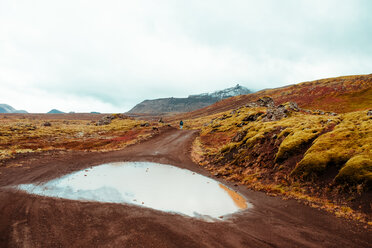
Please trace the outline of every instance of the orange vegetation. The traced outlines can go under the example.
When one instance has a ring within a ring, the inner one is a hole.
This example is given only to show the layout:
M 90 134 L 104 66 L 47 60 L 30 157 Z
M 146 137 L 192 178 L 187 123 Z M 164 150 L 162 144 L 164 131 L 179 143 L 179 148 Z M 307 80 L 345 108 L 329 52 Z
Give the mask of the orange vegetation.
M 108 125 L 96 125 L 99 118 L 108 116 L 100 115 L 79 115 L 81 114 L 49 115 L 17 114 L 2 114 L 0 117 L 0 162 L 15 157 L 20 154 L 46 151 L 51 150 L 67 150 L 90 151 L 107 151 L 121 149 L 130 144 L 133 144 L 149 137 L 156 132 L 158 124 L 156 123 L 144 125 L 146 122 L 129 118 L 117 118 L 121 115 L 112 115 L 113 120 Z

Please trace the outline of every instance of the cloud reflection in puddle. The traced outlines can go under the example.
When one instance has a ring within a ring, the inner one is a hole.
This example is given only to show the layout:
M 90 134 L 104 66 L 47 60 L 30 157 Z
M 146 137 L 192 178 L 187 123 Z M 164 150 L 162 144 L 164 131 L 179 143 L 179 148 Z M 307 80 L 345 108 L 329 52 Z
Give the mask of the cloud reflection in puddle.
M 76 200 L 94 201 L 116 203 L 124 203 L 138 205 L 163 211 L 179 213 L 193 217 L 203 217 L 220 218 L 247 208 L 251 207 L 244 197 L 213 179 L 206 177 L 188 170 L 168 165 L 146 162 L 120 162 L 101 165 L 69 174 L 42 184 L 26 184 L 18 185 L 17 188 L 38 195 Z

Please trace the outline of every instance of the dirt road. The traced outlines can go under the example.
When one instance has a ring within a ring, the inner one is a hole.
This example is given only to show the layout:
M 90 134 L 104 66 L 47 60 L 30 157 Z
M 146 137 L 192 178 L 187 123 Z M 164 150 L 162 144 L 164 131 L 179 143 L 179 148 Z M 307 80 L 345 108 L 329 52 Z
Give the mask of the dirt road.
M 253 204 L 253 208 L 240 213 L 225 221 L 210 223 L 197 219 L 135 206 L 107 203 L 85 202 L 36 196 L 8 189 L 7 186 L 23 183 L 43 182 L 71 172 L 107 162 L 128 161 L 147 161 L 165 163 L 188 169 L 210 177 L 209 173 L 192 162 L 189 156 L 190 146 L 196 134 L 195 131 L 169 129 L 149 141 L 129 147 L 121 151 L 102 153 L 47 153 L 43 155 L 28 155 L 16 162 L 24 165 L 10 168 L 0 167 L 0 247 L 372 247 L 372 232 L 354 223 L 339 219 L 328 213 L 302 205 L 293 200 L 282 200 L 277 197 L 270 197 L 260 192 L 255 192 L 245 189 L 243 185 L 235 187 L 227 182 L 222 182 L 239 191 Z

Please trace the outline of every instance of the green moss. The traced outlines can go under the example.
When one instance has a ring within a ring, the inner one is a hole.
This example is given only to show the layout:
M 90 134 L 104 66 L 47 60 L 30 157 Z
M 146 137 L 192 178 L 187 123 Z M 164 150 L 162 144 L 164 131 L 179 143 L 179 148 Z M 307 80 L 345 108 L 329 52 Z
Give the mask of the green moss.
M 370 189 L 372 182 L 372 157 L 364 155 L 357 155 L 348 160 L 344 167 L 341 169 L 335 179 L 337 183 L 344 184 L 352 184 L 352 185 L 356 184 L 365 183 Z
M 333 166 L 338 170 L 351 158 L 358 155 L 364 155 L 368 157 L 372 156 L 372 122 L 364 112 L 356 112 L 343 115 L 342 121 L 330 132 L 322 135 L 316 139 L 310 149 L 306 152 L 304 157 L 298 164 L 291 174 L 293 176 L 305 178 L 310 178 L 322 174 L 328 166 Z
M 343 166 L 343 164 L 352 156 L 344 151 L 334 148 L 326 152 L 318 153 L 311 152 L 307 152 L 304 157 L 297 165 L 293 171 L 291 172 L 291 176 L 299 177 L 304 179 L 308 179 L 316 177 L 320 175 L 329 167 L 339 168 Z
M 289 156 L 296 153 L 298 151 L 304 146 L 306 145 L 314 139 L 319 135 L 319 130 L 316 130 L 308 129 L 306 130 L 298 131 L 291 134 L 286 137 L 281 144 L 276 155 L 275 159 L 276 161 L 280 161 L 287 158 Z
M 314 174 L 318 174 L 325 170 L 326 167 L 330 160 L 328 154 L 315 154 L 311 153 L 306 155 L 305 156 L 291 173 L 291 176 L 300 177 L 304 177 L 306 178 Z
M 233 149 L 237 147 L 239 144 L 240 143 L 229 143 L 225 145 L 221 148 L 220 153 L 225 153 L 229 152 Z

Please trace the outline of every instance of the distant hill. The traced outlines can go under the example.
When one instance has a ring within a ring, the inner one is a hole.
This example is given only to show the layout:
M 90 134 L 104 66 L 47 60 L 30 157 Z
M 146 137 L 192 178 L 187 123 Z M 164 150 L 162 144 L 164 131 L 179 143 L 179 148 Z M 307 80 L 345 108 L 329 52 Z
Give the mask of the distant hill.
M 56 109 L 53 109 L 48 112 L 46 113 L 49 114 L 61 114 L 65 113 L 61 111 Z
M 338 113 L 343 113 L 361 110 L 372 109 L 372 73 L 365 75 L 356 75 L 322 79 L 300 83 L 272 89 L 267 89 L 247 95 L 237 96 L 222 100 L 212 105 L 187 113 L 182 114 L 172 117 L 176 119 L 182 118 L 183 119 L 199 117 L 222 112 L 237 108 L 251 102 L 255 101 L 261 97 L 268 96 L 272 98 L 276 104 L 280 104 L 291 101 L 297 103 L 299 107 L 312 110 L 317 110 L 330 111 Z
M 245 87 L 241 86 L 239 84 L 234 87 L 229 88 L 211 93 L 206 93 L 195 95 L 191 95 L 186 98 L 166 98 L 150 100 L 146 100 L 138 104 L 127 113 L 134 113 L 155 114 L 159 113 L 182 112 L 187 112 L 202 108 L 210 105 L 215 103 L 220 100 L 228 98 L 234 96 L 243 95 L 251 93 L 251 91 Z
M 23 110 L 17 110 L 15 109 L 11 106 L 7 104 L 0 104 L 0 113 L 28 113 L 27 111 Z

